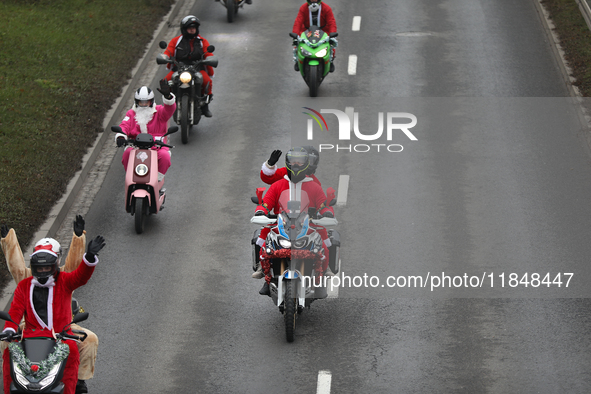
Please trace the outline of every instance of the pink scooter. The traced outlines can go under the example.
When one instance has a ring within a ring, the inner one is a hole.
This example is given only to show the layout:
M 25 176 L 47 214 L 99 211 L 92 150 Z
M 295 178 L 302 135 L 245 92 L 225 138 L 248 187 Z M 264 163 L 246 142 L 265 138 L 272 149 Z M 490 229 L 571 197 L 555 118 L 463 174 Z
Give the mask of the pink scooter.
M 161 141 L 146 133 L 139 134 L 135 139 L 126 139 L 124 146 L 129 145 L 133 147 L 133 150 L 129 156 L 129 160 L 126 173 L 125 190 L 125 203 L 126 211 L 135 217 L 135 229 L 138 234 L 143 233 L 145 218 L 151 214 L 157 214 L 163 207 L 166 195 L 163 187 L 164 181 L 164 176 L 159 182 L 158 177 L 158 165 L 157 150 L 151 147 L 165 147 L 172 148 L 174 147 L 163 142 L 167 140 L 166 136 L 178 131 L 178 126 L 173 126 L 168 128 L 168 132 L 163 136 Z M 122 133 L 121 126 L 111 126 L 111 130 L 118 133 Z

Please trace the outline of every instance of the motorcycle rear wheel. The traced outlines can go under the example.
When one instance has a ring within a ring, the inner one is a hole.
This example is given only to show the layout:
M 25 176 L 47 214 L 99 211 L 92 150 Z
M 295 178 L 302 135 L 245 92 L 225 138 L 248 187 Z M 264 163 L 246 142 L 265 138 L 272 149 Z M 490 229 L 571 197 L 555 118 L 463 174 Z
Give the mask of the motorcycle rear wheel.
M 309 68 L 308 80 L 309 90 L 310 97 L 317 97 L 318 93 L 318 89 L 320 84 L 319 71 L 319 66 L 314 65 L 310 65 Z
M 226 0 L 227 15 L 227 19 L 229 23 L 232 23 L 234 19 L 234 16 L 237 11 L 236 7 L 235 0 Z
M 187 144 L 188 142 L 189 131 L 190 127 L 188 119 L 189 113 L 189 95 L 183 95 L 181 99 L 181 117 L 180 121 L 181 131 L 181 139 L 183 144 Z
M 134 212 L 135 219 L 135 228 L 137 234 L 141 234 L 144 230 L 144 226 L 146 214 L 147 202 L 146 198 L 135 198 L 135 214 Z
M 296 313 L 297 309 L 296 304 L 296 298 L 294 298 L 296 294 L 294 289 L 295 285 L 290 279 L 286 283 L 286 288 L 284 306 L 285 306 L 284 313 L 284 317 L 286 333 L 286 338 L 288 342 L 293 342 L 294 340 L 296 325 Z

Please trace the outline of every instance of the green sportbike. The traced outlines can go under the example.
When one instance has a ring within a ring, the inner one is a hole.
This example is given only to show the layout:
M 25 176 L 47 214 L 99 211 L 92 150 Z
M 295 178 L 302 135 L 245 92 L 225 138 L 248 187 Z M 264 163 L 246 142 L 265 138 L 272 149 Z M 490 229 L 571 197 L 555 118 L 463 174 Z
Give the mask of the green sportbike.
M 326 33 L 317 26 L 311 26 L 299 36 L 292 32 L 288 35 L 293 38 L 295 67 L 296 71 L 299 71 L 307 84 L 309 88 L 310 96 L 315 98 L 318 94 L 318 88 L 328 73 L 334 71 L 333 60 L 333 52 L 332 48 L 337 46 L 337 39 L 338 33 Z

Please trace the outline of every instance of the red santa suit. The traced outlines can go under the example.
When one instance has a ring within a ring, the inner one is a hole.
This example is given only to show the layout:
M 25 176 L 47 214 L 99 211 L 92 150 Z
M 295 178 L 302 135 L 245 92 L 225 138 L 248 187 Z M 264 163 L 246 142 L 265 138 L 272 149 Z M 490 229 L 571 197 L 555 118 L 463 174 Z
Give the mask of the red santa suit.
M 262 204 L 256 207 L 256 211 L 261 210 L 267 214 L 273 211 L 278 215 L 281 211 L 279 200 L 282 192 L 291 188 L 295 188 L 306 192 L 308 196 L 310 207 L 316 208 L 321 215 L 327 212 L 331 212 L 334 217 L 334 211 L 332 207 L 325 207 L 326 196 L 321 187 L 312 178 L 308 177 L 295 184 L 291 182 L 286 175 L 283 179 L 273 183 L 265 195 Z M 330 246 L 330 240 L 328 239 L 326 229 L 318 232 L 323 240 L 324 258 L 322 264 L 323 273 L 327 269 L 329 260 L 328 249 Z M 263 257 L 264 249 L 264 241 L 261 248 L 260 262 L 268 284 L 271 280 L 270 271 L 270 262 Z M 260 239 L 265 240 L 271 228 L 266 227 L 261 230 Z
M 180 35 L 172 39 L 163 53 L 170 58 L 175 58 L 178 62 L 191 63 L 201 60 L 208 57 L 213 56 L 213 53 L 206 51 L 210 44 L 208 41 L 199 35 L 189 40 Z M 214 74 L 214 68 L 210 66 L 205 66 L 205 70 L 199 70 L 203 77 L 203 79 L 201 95 L 208 94 L 208 95 L 212 94 L 212 78 Z M 171 70 L 164 79 L 170 81 L 174 71 L 170 63 L 166 66 Z
M 333 12 L 330 6 L 323 2 L 322 1 L 318 14 L 319 21 L 318 25 L 320 29 L 329 34 L 337 32 L 337 27 Z M 292 31 L 299 35 L 308 29 L 312 23 L 312 13 L 308 8 L 308 4 L 304 3 L 300 8 L 294 23 Z
M 120 126 L 124 134 L 129 138 L 135 139 L 141 133 L 148 133 L 156 138 L 161 138 L 166 134 L 168 122 L 176 110 L 176 102 L 173 94 L 171 99 L 163 98 L 164 105 L 157 105 L 153 107 L 137 107 L 136 105 L 128 111 Z M 171 165 L 171 154 L 169 148 L 165 147 L 153 148 L 158 150 L 158 171 L 164 175 Z M 133 148 L 129 146 L 123 153 L 122 162 L 126 171 L 130 154 Z M 147 110 L 151 112 L 151 119 L 150 114 L 146 114 L 138 116 L 136 110 L 142 111 Z M 123 136 L 121 133 L 117 133 L 116 138 Z M 147 118 L 142 117 L 147 115 Z
M 287 168 L 285 167 L 277 168 L 277 166 L 270 167 L 264 162 L 261 169 L 260 176 L 261 180 L 267 184 L 271 185 L 271 184 L 284 178 L 287 174 Z M 322 186 L 321 183 L 315 175 L 312 174 L 307 176 L 311 177 L 319 186 Z
M 20 281 L 16 288 L 9 312 L 13 321 L 20 322 L 24 315 L 25 321 L 25 328 L 23 332 L 23 338 L 38 337 L 53 337 L 53 332 L 60 332 L 72 319 L 71 301 L 73 291 L 77 288 L 86 284 L 92 275 L 98 260 L 95 256 L 95 262 L 89 263 L 84 256 L 83 263 L 73 272 L 60 272 L 56 280 L 47 282 L 43 287 L 48 287 L 47 312 L 47 324 L 38 316 L 33 303 L 33 292 L 37 282 L 34 277 L 29 277 Z M 75 341 L 67 340 L 64 342 L 69 346 L 70 352 L 66 364 L 62 381 L 65 386 L 65 394 L 75 394 L 78 372 L 78 367 L 80 362 L 78 349 Z M 11 381 L 9 349 L 5 349 L 3 356 L 3 370 L 4 392 L 9 394 Z M 8 320 L 5 325 L 5 330 L 17 331 L 18 326 Z

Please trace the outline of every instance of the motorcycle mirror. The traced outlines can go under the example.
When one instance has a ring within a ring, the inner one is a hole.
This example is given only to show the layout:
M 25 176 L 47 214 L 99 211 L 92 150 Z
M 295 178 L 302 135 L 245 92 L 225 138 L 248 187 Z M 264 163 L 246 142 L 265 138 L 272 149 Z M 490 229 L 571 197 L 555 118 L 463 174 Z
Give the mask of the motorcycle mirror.
M 211 45 L 210 44 L 207 48 L 207 52 L 209 52 L 213 53 L 215 50 L 215 46 Z
M 156 63 L 159 64 L 165 64 L 172 63 L 172 60 L 165 58 L 163 54 L 158 54 L 156 59 Z
M 295 39 L 299 38 L 297 37 L 299 36 L 295 33 L 291 32 L 290 31 L 289 36 Z
M 218 65 L 218 59 L 214 57 L 210 57 L 202 61 L 202 64 L 216 68 Z
M 167 43 L 164 41 L 160 41 L 159 44 L 160 48 L 165 49 L 167 48 Z
M 72 324 L 80 322 L 85 320 L 88 319 L 89 315 L 89 313 L 87 312 L 82 312 L 84 313 L 79 313 L 75 315 L 71 323 L 69 324 Z
M 114 132 L 122 133 L 122 130 L 120 126 L 117 126 L 113 125 L 112 127 L 111 125 L 111 130 Z
M 0 319 L 1 319 L 12 322 L 12 323 L 16 324 L 11 318 L 9 314 L 8 313 L 4 311 L 0 311 Z
M 173 126 L 169 127 L 166 134 L 164 135 L 167 135 L 177 132 L 179 128 L 176 124 L 175 126 Z
M 330 33 L 329 36 L 331 38 L 337 37 L 338 35 L 338 33 L 336 32 L 332 33 Z

